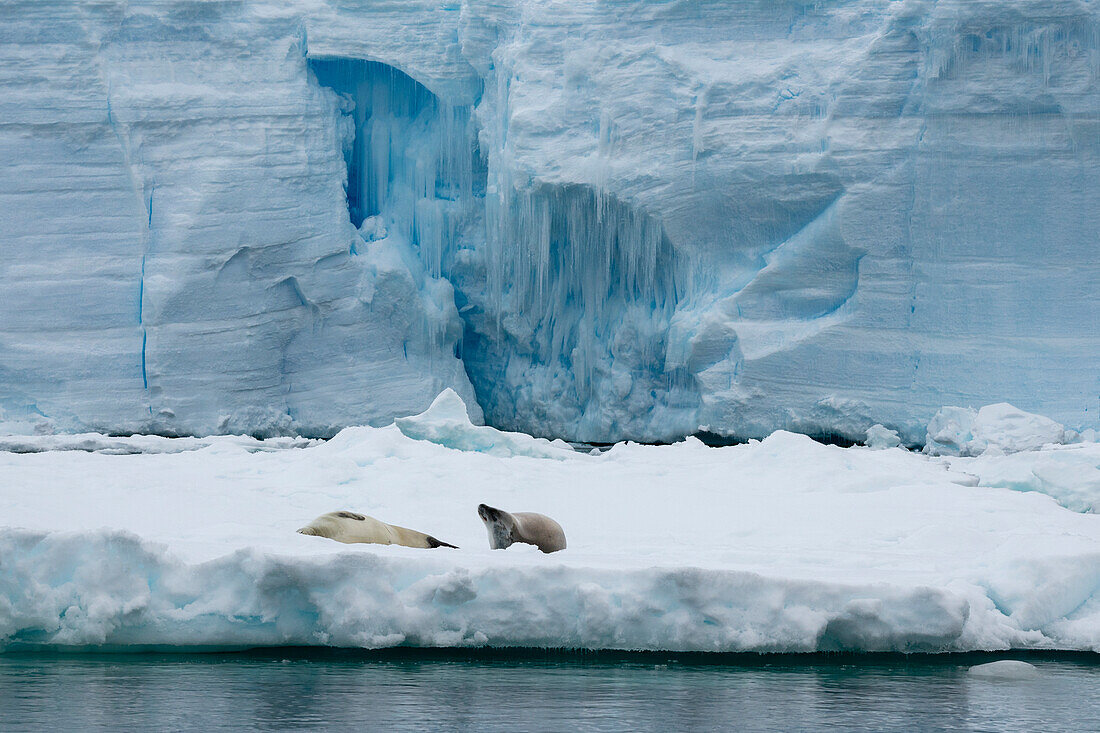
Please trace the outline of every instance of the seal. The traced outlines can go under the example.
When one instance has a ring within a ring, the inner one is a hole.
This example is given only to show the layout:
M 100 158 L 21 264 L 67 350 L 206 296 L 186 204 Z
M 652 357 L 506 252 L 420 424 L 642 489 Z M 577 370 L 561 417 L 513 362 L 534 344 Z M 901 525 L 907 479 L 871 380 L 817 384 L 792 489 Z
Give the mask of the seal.
M 516 542 L 536 545 L 544 554 L 566 549 L 566 539 L 562 527 L 554 520 L 547 516 L 537 513 L 525 512 L 511 513 L 479 503 L 478 514 L 485 524 L 488 533 L 490 549 L 504 549 Z
M 348 511 L 337 511 L 321 515 L 297 532 L 302 534 L 323 537 L 346 543 L 371 543 L 387 545 L 397 545 L 427 549 L 441 547 L 458 548 L 424 533 L 406 528 L 388 524 L 369 516 Z

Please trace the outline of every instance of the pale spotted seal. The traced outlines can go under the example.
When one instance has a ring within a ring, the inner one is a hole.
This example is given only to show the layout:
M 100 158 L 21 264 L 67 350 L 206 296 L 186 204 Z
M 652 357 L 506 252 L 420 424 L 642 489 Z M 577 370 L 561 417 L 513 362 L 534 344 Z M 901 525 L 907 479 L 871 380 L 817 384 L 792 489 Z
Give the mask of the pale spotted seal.
M 345 543 L 371 543 L 388 545 L 392 544 L 417 548 L 457 547 L 421 532 L 384 523 L 372 517 L 348 511 L 339 511 L 323 514 L 297 532 L 303 534 L 324 537 Z

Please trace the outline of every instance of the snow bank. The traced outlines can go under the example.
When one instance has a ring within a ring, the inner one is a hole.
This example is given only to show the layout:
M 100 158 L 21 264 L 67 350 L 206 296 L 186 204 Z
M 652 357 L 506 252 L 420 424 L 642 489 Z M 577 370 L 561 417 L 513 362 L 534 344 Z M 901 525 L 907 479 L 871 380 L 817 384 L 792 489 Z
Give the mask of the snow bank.
M 668 446 L 625 444 L 591 455 L 470 425 L 453 396 L 445 395 L 431 410 L 398 426 L 346 429 L 330 441 L 295 450 L 261 450 L 237 438 L 212 438 L 202 448 L 134 454 L 76 451 L 0 452 L 0 647 L 169 645 L 234 647 L 273 644 L 499 646 L 517 645 L 721 651 L 903 650 L 937 651 L 1021 648 L 1100 649 L 1100 516 L 1069 511 L 1043 494 L 979 485 L 1032 467 L 1039 474 L 1070 456 L 1082 463 L 1099 458 L 1096 445 L 1063 446 L 1004 456 L 940 458 L 904 451 L 830 447 L 789 432 L 728 448 L 708 448 L 695 439 Z M 443 537 L 463 549 L 446 552 L 366 545 L 350 547 L 294 531 L 313 516 L 344 508 Z M 548 557 L 526 546 L 491 552 L 475 507 L 482 501 L 514 511 L 541 511 L 561 522 L 570 539 L 570 549 Z
M 933 455 L 975 456 L 986 452 L 1009 453 L 1038 449 L 1046 445 L 1063 443 L 1066 436 L 1064 427 L 1049 418 L 1022 411 L 1007 403 L 998 403 L 977 409 L 945 406 L 938 411 L 927 427 L 925 451 Z

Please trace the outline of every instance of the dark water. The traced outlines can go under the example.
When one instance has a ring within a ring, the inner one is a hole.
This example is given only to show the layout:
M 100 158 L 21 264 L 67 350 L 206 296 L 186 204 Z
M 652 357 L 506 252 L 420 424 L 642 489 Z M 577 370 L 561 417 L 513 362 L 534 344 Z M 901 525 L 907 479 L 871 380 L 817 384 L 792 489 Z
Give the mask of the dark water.
M 967 677 L 967 667 L 995 657 L 740 657 L 716 663 L 698 658 L 647 656 L 497 657 L 412 653 L 363 655 L 282 651 L 245 654 L 173 655 L 0 655 L 0 730 L 236 730 L 259 729 L 550 731 L 597 730 L 888 730 L 1100 731 L 1100 662 L 1090 656 L 1020 657 L 1038 666 L 1039 678 L 1023 681 L 988 681 Z

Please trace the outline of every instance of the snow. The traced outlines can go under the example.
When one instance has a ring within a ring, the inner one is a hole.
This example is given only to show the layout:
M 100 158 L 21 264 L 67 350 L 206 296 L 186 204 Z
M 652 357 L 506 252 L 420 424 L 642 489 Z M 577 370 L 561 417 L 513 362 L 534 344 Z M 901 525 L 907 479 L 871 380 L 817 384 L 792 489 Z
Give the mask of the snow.
M 327 0 L 227 2 L 23 0 L 5 3 L 0 82 L 3 230 L 0 234 L 0 424 L 6 432 L 305 435 L 328 437 L 351 425 L 385 426 L 451 387 L 493 427 L 548 437 L 597 442 L 673 439 L 698 431 L 759 438 L 781 429 L 860 440 L 878 423 L 915 446 L 940 406 L 1010 402 L 1082 434 L 1100 427 L 1096 385 L 1100 314 L 1095 232 L 1100 230 L 1100 6 L 1087 0 L 843 0 L 827 3 L 606 2 L 602 0 L 485 0 L 346 3 Z
M 1021 491 L 1034 491 L 1048 495 L 1071 510 L 1083 512 L 1100 512 L 1100 443 L 1083 443 L 1065 446 L 1049 446 L 1044 450 L 1037 452 L 1000 455 L 993 453 L 972 458 L 962 458 L 951 462 L 952 470 L 968 473 L 975 477 L 975 483 Z
M 62 450 L 53 437 L 20 437 L 21 447 L 40 441 L 43 452 L 0 452 L 0 647 L 11 650 L 32 646 L 118 648 L 153 646 L 220 648 L 286 644 L 357 646 L 527 646 L 725 651 L 1072 649 L 1100 651 L 1100 516 L 1068 510 L 1041 492 L 983 485 L 1029 468 L 1039 474 L 1073 456 L 1075 466 L 1100 466 L 1100 444 L 1079 444 L 973 458 L 937 457 L 896 448 L 839 448 L 785 431 L 742 445 L 711 449 L 695 439 L 663 446 L 622 443 L 595 455 L 470 423 L 454 394 L 443 394 L 428 412 L 386 427 L 350 427 L 322 444 L 218 436 L 166 451 L 164 438 L 80 438 L 81 450 Z M 376 545 L 347 546 L 294 532 L 313 517 L 341 508 L 442 537 L 462 550 L 428 550 Z M 526 545 L 492 552 L 475 509 L 481 501 L 512 511 L 539 511 L 559 521 L 569 537 L 569 549 L 547 556 Z M 124 454 L 114 440 L 150 450 Z

